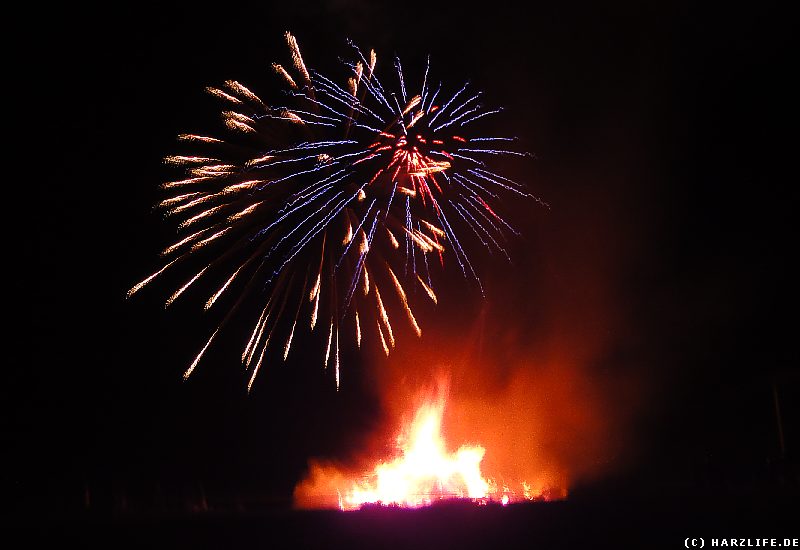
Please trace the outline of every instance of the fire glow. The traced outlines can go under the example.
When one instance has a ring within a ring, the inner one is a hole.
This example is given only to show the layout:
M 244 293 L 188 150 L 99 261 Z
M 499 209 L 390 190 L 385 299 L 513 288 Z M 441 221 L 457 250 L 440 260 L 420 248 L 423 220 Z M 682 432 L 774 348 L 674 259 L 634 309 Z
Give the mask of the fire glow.
M 516 502 L 538 500 L 551 500 L 552 494 L 543 487 L 535 487 L 524 481 L 514 484 L 500 483 L 482 473 L 481 466 L 486 450 L 480 444 L 463 444 L 455 452 L 449 451 L 442 430 L 447 394 L 440 385 L 437 395 L 424 399 L 417 409 L 411 421 L 404 426 L 396 440 L 396 456 L 390 461 L 380 461 L 365 475 L 349 475 L 336 468 L 312 463 L 309 478 L 298 486 L 296 496 L 301 507 L 332 507 L 333 502 L 324 497 L 335 494 L 337 507 L 342 510 L 353 510 L 372 505 L 406 508 L 418 508 L 449 500 L 471 501 L 479 505 L 494 503 L 505 505 Z

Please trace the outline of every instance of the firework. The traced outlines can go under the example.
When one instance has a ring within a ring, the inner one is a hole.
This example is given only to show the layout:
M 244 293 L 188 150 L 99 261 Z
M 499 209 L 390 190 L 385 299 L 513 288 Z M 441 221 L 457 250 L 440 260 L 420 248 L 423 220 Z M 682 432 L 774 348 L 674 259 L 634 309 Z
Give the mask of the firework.
M 129 290 L 129 297 L 179 263 L 194 266 L 193 275 L 165 300 L 168 307 L 194 284 L 214 285 L 204 307 L 211 310 L 228 293 L 232 295 L 216 328 L 184 374 L 187 379 L 211 344 L 247 296 L 261 304 L 241 358 L 248 372 L 248 390 L 268 359 L 286 360 L 301 328 L 325 331 L 321 362 L 325 368 L 333 367 L 337 388 L 340 382 L 340 347 L 346 339 L 360 348 L 365 338 L 373 336 L 387 355 L 396 344 L 394 323 L 403 318 L 418 336 L 422 332 L 411 306 L 415 295 L 437 303 L 434 279 L 448 261 L 455 261 L 463 275 L 482 287 L 459 232 L 475 237 L 487 250 L 507 255 L 504 242 L 515 229 L 495 210 L 501 194 L 532 197 L 521 184 L 497 173 L 489 166 L 493 157 L 528 155 L 512 149 L 514 138 L 470 135 L 474 123 L 501 110 L 485 107 L 468 83 L 451 91 L 429 79 L 430 58 L 418 93 L 410 92 L 398 58 L 383 83 L 376 74 L 377 56 L 373 50 L 367 57 L 351 42 L 352 60 L 344 62 L 350 76 L 343 86 L 307 66 L 293 35 L 286 33 L 292 66 L 272 65 L 285 88 L 286 105 L 270 106 L 238 81 L 206 89 L 226 105 L 221 115 L 229 136 L 224 139 L 185 133 L 178 138 L 203 153 L 169 156 L 165 162 L 185 169 L 181 178 L 162 185 L 170 195 L 159 204 L 168 218 L 178 220 L 178 240 L 163 250 L 164 265 Z

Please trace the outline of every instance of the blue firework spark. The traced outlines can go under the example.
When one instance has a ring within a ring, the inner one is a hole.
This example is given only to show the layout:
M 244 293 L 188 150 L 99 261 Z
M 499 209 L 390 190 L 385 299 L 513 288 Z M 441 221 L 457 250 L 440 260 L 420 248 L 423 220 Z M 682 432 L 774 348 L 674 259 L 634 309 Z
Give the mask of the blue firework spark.
M 346 330 L 359 348 L 364 334 L 374 334 L 387 356 L 396 344 L 390 311 L 400 311 L 418 336 L 422 332 L 411 307 L 411 294 L 420 294 L 437 303 L 433 280 L 452 258 L 464 276 L 482 285 L 459 233 L 475 238 L 485 250 L 508 256 L 504 242 L 517 230 L 496 211 L 502 194 L 531 198 L 524 185 L 493 171 L 491 158 L 529 155 L 513 149 L 515 137 L 471 136 L 474 122 L 502 111 L 486 107 L 468 82 L 449 95 L 441 83 L 432 87 L 429 57 L 418 93 L 411 92 L 398 57 L 394 61 L 393 89 L 383 83 L 376 73 L 377 56 L 372 50 L 368 57 L 351 42 L 352 59 L 343 61 L 350 76 L 344 86 L 306 66 L 294 36 L 286 34 L 292 60 L 291 66 L 272 65 L 285 87 L 287 105 L 270 106 L 240 82 L 229 81 L 206 90 L 227 104 L 221 114 L 229 135 L 224 139 L 185 133 L 178 138 L 208 153 L 167 157 L 165 162 L 184 168 L 182 178 L 162 185 L 170 195 L 159 204 L 168 218 L 178 219 L 179 240 L 162 251 L 165 264 L 130 290 L 129 297 L 174 266 L 185 263 L 194 266 L 194 275 L 166 300 L 167 307 L 200 279 L 208 279 L 215 286 L 204 306 L 210 310 L 226 292 L 236 297 L 184 375 L 187 379 L 216 337 L 247 296 L 257 296 L 263 303 L 242 355 L 251 387 L 271 348 L 277 348 L 286 361 L 300 324 L 327 331 L 325 351 L 320 353 L 324 367 L 333 366 L 337 388 L 340 382 L 340 335 Z

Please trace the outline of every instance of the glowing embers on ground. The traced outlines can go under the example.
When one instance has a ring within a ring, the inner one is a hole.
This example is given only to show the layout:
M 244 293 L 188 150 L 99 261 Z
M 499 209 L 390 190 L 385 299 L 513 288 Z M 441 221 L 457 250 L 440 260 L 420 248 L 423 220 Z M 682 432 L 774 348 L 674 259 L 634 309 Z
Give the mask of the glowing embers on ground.
M 481 464 L 486 451 L 480 444 L 463 444 L 455 451 L 450 451 L 442 432 L 443 418 L 448 393 L 441 386 L 437 394 L 424 400 L 418 407 L 410 422 L 404 426 L 396 441 L 396 453 L 394 458 L 379 462 L 364 474 L 351 474 L 334 467 L 312 463 L 309 477 L 298 486 L 295 495 L 298 506 L 305 508 L 337 507 L 343 510 L 353 510 L 372 505 L 408 508 L 417 508 L 431 505 L 441 501 L 459 499 L 481 504 L 494 503 L 505 505 L 526 500 L 550 500 L 550 494 L 545 487 L 535 487 L 524 481 L 515 484 L 499 482 L 481 472 Z

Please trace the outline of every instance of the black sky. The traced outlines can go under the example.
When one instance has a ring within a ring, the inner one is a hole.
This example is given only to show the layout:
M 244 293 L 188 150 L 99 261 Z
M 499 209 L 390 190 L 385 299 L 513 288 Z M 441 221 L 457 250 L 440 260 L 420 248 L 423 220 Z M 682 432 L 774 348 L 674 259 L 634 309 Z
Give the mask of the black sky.
M 128 302 L 124 292 L 152 268 L 169 234 L 152 207 L 159 197 L 158 184 L 171 175 L 160 159 L 174 150 L 174 135 L 214 124 L 215 104 L 204 96 L 202 87 L 234 78 L 263 90 L 275 88 L 268 64 L 287 59 L 281 33 L 292 30 L 312 65 L 332 68 L 348 37 L 386 54 L 399 53 L 408 67 L 430 53 L 441 77 L 451 82 L 470 78 L 513 115 L 506 120 L 535 155 L 531 184 L 553 207 L 528 224 L 539 232 L 519 246 L 520 269 L 510 280 L 536 280 L 547 266 L 580 268 L 581 251 L 612 259 L 609 287 L 622 322 L 599 369 L 649 382 L 647 405 L 636 410 L 621 478 L 684 490 L 712 482 L 731 487 L 770 482 L 768 463 L 779 457 L 772 391 L 774 381 L 783 401 L 787 453 L 797 459 L 796 279 L 792 273 L 796 196 L 789 110 L 790 35 L 786 18 L 767 7 L 699 6 L 680 2 L 542 3 L 522 8 L 495 2 L 478 9 L 435 3 L 378 3 L 340 0 L 322 3 L 154 7 L 60 7 L 27 17 L 16 57 L 23 69 L 12 90 L 32 103 L 21 113 L 24 125 L 12 164 L 25 164 L 24 175 L 5 181 L 25 198 L 6 207 L 22 219 L 7 239 L 22 242 L 21 255 L 6 262 L 17 281 L 10 289 L 22 311 L 12 319 L 22 330 L 6 363 L 7 437 L 15 465 L 2 474 L 15 493 L 33 501 L 43 494 L 58 506 L 81 506 L 84 486 L 92 485 L 111 502 L 120 491 L 186 494 L 201 481 L 209 492 L 255 491 L 279 501 L 288 497 L 309 456 L 340 453 L 372 425 L 379 406 L 357 373 L 339 394 L 315 366 L 282 371 L 247 398 L 233 345 L 212 353 L 199 379 L 185 385 L 180 376 L 209 327 L 189 304 L 165 313 L 158 291 Z M 536 310 L 536 302 L 502 307 Z

